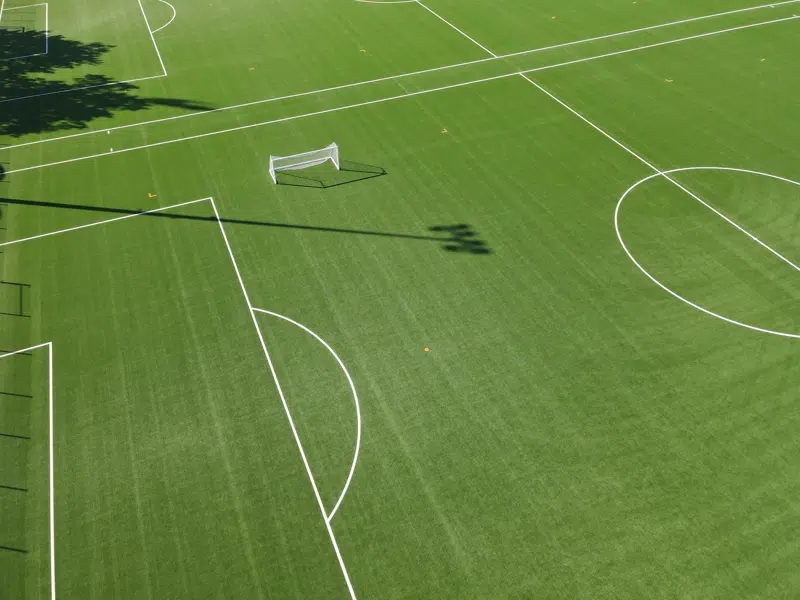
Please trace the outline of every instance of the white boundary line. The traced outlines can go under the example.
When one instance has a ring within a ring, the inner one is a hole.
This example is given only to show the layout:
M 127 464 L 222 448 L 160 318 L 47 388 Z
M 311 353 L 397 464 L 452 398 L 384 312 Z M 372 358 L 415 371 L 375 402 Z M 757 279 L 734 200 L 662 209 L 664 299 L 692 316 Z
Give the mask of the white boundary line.
M 665 177 L 669 174 L 688 171 L 709 170 L 739 172 L 763 176 L 800 186 L 800 182 L 783 177 L 746 169 L 726 167 L 688 167 L 668 170 L 661 173 L 655 173 L 639 181 L 626 190 L 616 205 L 614 216 L 614 226 L 618 240 L 630 260 L 654 283 L 669 294 L 690 306 L 708 315 L 728 323 L 759 332 L 789 338 L 800 339 L 800 334 L 794 334 L 761 328 L 728 318 L 705 308 L 691 301 L 675 292 L 659 281 L 639 263 L 628 248 L 623 239 L 619 226 L 619 214 L 623 202 L 629 194 L 639 186 L 657 177 Z M 758 240 L 723 215 L 712 209 L 717 214 L 753 239 Z M 759 243 L 774 253 L 771 249 L 759 241 Z M 794 266 L 790 261 L 790 265 Z
M 0 0 L 0 23 L 2 23 L 2 17 L 4 10 L 5 0 Z
M 157 147 L 270 125 L 382 103 L 482 83 L 493 81 L 600 59 L 717 35 L 783 22 L 800 19 L 800 15 L 783 18 L 685 37 L 635 48 L 565 62 L 546 66 L 489 77 L 403 94 L 296 115 L 190 136 L 135 146 L 114 151 L 95 154 L 5 171 L 6 174 L 18 173 L 88 160 L 108 156 Z M 29 143 L 16 146 L 8 146 L 3 149 L 11 149 L 25 145 L 32 145 Z M 86 134 L 76 134 L 71 137 Z
M 45 55 L 49 54 L 49 4 L 46 2 L 35 4 L 11 7 L 6 9 L 6 12 L 19 9 L 30 8 L 41 6 L 45 6 L 45 51 L 43 52 L 0 59 L 0 61 L 5 62 Z M 0 26 L 2 23 L 2 11 L 0 11 Z
M 7 149 L 24 147 L 103 133 L 107 131 L 115 131 L 187 118 L 198 117 L 213 113 L 244 108 L 252 106 L 357 87 L 446 70 L 536 53 L 618 37 L 699 21 L 800 2 L 800 0 L 788 0 L 774 4 L 767 4 L 697 17 L 575 41 L 502 55 L 458 63 L 416 71 L 309 91 L 275 97 L 213 109 L 197 113 L 191 113 L 108 128 L 89 131 L 7 146 Z M 738 30 L 733 28 L 696 36 L 691 36 L 658 44 L 653 44 L 634 49 L 623 51 L 621 53 L 683 41 L 709 35 Z M 163 77 L 162 75 L 120 82 L 125 83 Z M 584 60 L 591 60 L 595 58 L 580 59 L 553 66 L 561 66 Z M 617 53 L 608 53 L 599 57 L 612 56 Z M 408 0 L 408 3 L 416 3 L 418 0 Z M 16 99 L 8 99 L 0 102 L 12 101 Z M 769 20 L 763 24 L 774 22 Z M 33 97 L 29 96 L 18 99 Z
M 479 47 L 493 57 L 498 59 L 498 55 L 493 52 L 460 29 L 433 10 L 424 4 L 419 0 L 415 0 L 417 4 L 435 16 L 446 24 L 471 42 Z
M 172 16 L 166 24 L 151 32 L 154 34 L 164 29 L 170 25 L 175 19 L 177 15 L 177 12 L 174 6 L 165 0 L 158 0 L 162 3 L 165 4 L 171 8 L 173 13 Z
M 49 526 L 50 580 L 51 600 L 56 600 L 55 541 L 54 485 L 54 425 L 53 410 L 54 406 L 53 399 L 53 342 L 46 342 L 37 345 L 0 355 L 0 360 L 15 355 L 46 347 L 48 348 L 48 429 L 49 483 Z
M 348 381 L 354 400 L 357 419 L 357 430 L 355 450 L 350 470 L 347 477 L 346 482 L 334 507 L 325 517 L 328 522 L 332 520 L 343 500 L 350 485 L 356 466 L 360 449 L 362 426 L 360 407 L 355 385 L 346 367 L 341 359 L 329 344 L 317 334 L 309 328 L 294 320 L 278 313 L 258 308 L 254 308 L 251 310 L 266 314 L 286 321 L 298 327 L 312 336 L 325 347 L 334 358 L 343 372 Z
M 105 220 L 10 241 L 0 244 L 1 247 L 75 231 L 91 227 L 112 223 L 144 215 L 165 211 L 206 201 L 210 202 L 221 233 L 239 283 L 258 337 L 283 406 L 320 510 L 345 581 L 352 600 L 356 600 L 356 596 L 343 558 L 330 523 L 333 514 L 338 507 L 338 503 L 329 516 L 323 505 L 319 491 L 293 420 L 281 386 L 276 373 L 253 307 L 226 233 L 213 196 L 199 199 Z M 1 358 L 51 344 L 50 342 L 3 355 Z M 55 571 L 54 554 L 52 554 L 53 600 L 55 600 Z M 339 503 L 343 497 L 352 476 L 352 469 L 340 499 Z M 360 445 L 360 408 L 359 411 L 359 429 L 358 442 Z M 51 507 L 51 523 L 53 523 L 53 513 Z M 324 345 L 332 351 L 328 345 L 323 341 Z M 357 445 L 356 459 L 358 454 Z M 353 469 L 355 465 L 354 458 Z

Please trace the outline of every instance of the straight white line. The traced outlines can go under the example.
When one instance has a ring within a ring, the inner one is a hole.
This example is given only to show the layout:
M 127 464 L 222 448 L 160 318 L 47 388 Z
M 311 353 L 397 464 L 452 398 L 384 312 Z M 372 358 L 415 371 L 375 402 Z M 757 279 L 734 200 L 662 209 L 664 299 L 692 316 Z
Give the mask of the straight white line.
M 4 10 L 5 0 L 0 0 L 0 24 L 2 24 L 2 17 Z
M 166 74 L 156 75 L 96 85 L 77 87 L 71 87 L 66 89 L 50 92 L 17 97 L 0 100 L 0 104 L 17 101 L 73 92 L 104 87 L 114 86 L 137 82 L 166 77 Z M 52 140 L 41 140 L 41 141 L 24 144 L 21 145 L 28 145 L 47 142 Z M 90 133 L 101 133 L 107 130 L 97 130 Z M 16 146 L 4 146 L 5 150 Z M 63 138 L 50 138 L 53 140 L 65 139 Z M 64 136 L 67 137 L 74 137 L 72 136 Z
M 47 346 L 51 342 L 44 342 L 46 343 L 41 343 L 30 347 L 10 352 L 0 355 L 0 359 L 6 358 L 14 355 L 21 354 Z
M 147 27 L 150 36 L 152 41 L 160 63 L 163 71 L 163 75 L 167 77 L 167 70 L 165 66 L 162 58 L 157 44 L 144 9 L 141 0 L 137 0 L 139 5 Z
M 103 129 L 89 131 L 7 146 L 5 148 L 16 148 L 58 141 L 106 132 L 138 127 L 180 119 L 198 117 L 213 113 L 238 109 L 268 103 L 329 92 L 435 72 L 520 56 L 627 35 L 697 21 L 715 18 L 737 13 L 752 11 L 800 2 L 800 0 L 787 0 L 787 1 L 724 12 L 687 19 L 590 38 L 497 56 L 479 59 L 374 79 L 265 99 L 218 108 L 196 113 L 192 113 L 157 119 Z M 130 80 L 116 83 L 125 83 L 163 77 L 159 76 Z M 0 103 L 30 98 L 34 96 L 0 100 Z M 418 0 L 409 0 L 410 4 Z M 643 49 L 652 46 L 644 46 Z M 695 39 L 690 37 L 685 39 Z
M 55 525 L 54 492 L 54 398 L 53 390 L 54 388 L 53 375 L 53 345 L 51 341 L 47 343 L 48 348 L 49 414 L 48 424 L 49 434 L 49 515 L 50 537 L 50 572 L 51 600 L 56 600 L 56 572 L 55 549 Z
M 489 54 L 495 58 L 499 56 L 478 42 L 463 31 L 424 4 L 420 0 L 416 0 L 417 4 L 435 16 L 463 36 Z
M 45 54 L 49 54 L 49 35 L 50 37 L 49 28 L 49 4 L 44 2 L 45 10 Z
M 326 520 L 330 523 L 340 506 L 345 496 L 350 485 L 355 471 L 360 450 L 361 435 L 362 429 L 360 406 L 357 393 L 354 382 L 342 360 L 329 344 L 315 332 L 302 324 L 286 316 L 267 310 L 253 307 L 253 311 L 267 314 L 286 321 L 294 325 L 308 333 L 324 346 L 335 359 L 347 378 L 354 399 L 357 421 L 357 431 L 354 455 L 349 473 L 344 486 L 334 507 L 326 516 Z
M 193 140 L 270 125 L 382 103 L 452 89 L 518 76 L 527 73 L 531 73 L 595 60 L 707 37 L 752 28 L 798 19 L 800 15 L 711 32 L 644 46 L 551 65 L 458 83 L 389 97 L 296 115 L 190 136 L 127 148 L 115 151 L 95 154 L 5 171 L 8 174 L 18 173 L 88 160 Z M 5 149 L 12 149 L 16 146 L 9 146 Z
M 17 6 L 6 8 L 6 11 L 9 11 L 22 9 L 35 7 L 40 6 L 46 6 L 48 2 L 41 2 L 43 3 L 39 3 L 27 5 Z
M 124 220 L 144 215 L 160 212 L 193 204 L 211 199 L 209 198 L 203 198 L 182 203 L 127 215 L 65 229 L 9 241 L 0 244 L 0 247 L 3 247 L 20 243 L 57 235 L 96 226 Z
M 333 547 L 350 594 L 351 599 L 355 600 L 356 596 L 337 542 L 328 518 L 312 472 L 297 431 L 262 333 L 255 314 L 255 310 L 251 302 L 223 225 L 213 198 L 211 198 L 211 203 L 215 214 L 226 246 L 239 282 L 271 374 L 275 384 L 296 443 L 325 523 Z

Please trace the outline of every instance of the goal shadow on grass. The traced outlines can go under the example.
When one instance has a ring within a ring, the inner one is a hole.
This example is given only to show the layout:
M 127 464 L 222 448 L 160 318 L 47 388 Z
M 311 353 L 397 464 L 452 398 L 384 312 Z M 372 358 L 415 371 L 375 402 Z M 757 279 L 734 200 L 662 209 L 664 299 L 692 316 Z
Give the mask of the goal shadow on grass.
M 478 255 L 488 255 L 492 253 L 486 242 L 482 240 L 470 225 L 463 224 L 431 226 L 427 230 L 432 233 L 427 235 L 309 225 L 228 218 L 219 218 L 223 224 L 243 225 L 324 233 L 329 233 L 370 236 L 439 243 L 442 249 L 448 252 Z M 90 211 L 118 215 L 138 215 L 149 218 L 174 219 L 217 223 L 217 216 L 200 216 L 175 213 L 155 212 L 144 213 L 141 209 L 127 209 L 30 200 L 13 199 L 0 197 L 1 204 Z
M 112 117 L 117 112 L 141 111 L 158 106 L 166 106 L 191 111 L 203 111 L 212 108 L 200 103 L 182 99 L 149 97 L 133 95 L 138 88 L 134 84 L 115 80 L 107 75 L 86 73 L 85 68 L 101 65 L 104 58 L 115 46 L 97 42 L 86 43 L 56 35 L 46 36 L 44 31 L 28 30 L 0 29 L 0 135 L 15 138 L 27 135 L 74 129 L 84 129 L 95 119 Z M 42 50 L 47 42 L 49 52 L 24 56 L 36 49 Z M 81 75 L 73 76 L 72 70 L 80 70 Z
M 301 174 L 296 171 L 280 171 L 276 173 L 277 184 L 282 186 L 305 187 L 320 189 L 329 188 L 350 184 L 383 176 L 387 174 L 386 170 L 381 167 L 341 159 L 338 171 L 327 164 L 304 169 Z

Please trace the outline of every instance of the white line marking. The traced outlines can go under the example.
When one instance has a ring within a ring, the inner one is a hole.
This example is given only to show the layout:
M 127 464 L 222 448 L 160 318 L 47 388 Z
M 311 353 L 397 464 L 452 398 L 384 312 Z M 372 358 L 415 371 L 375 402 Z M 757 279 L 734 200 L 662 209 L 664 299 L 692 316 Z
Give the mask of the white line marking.
M 329 521 L 310 466 L 297 431 L 272 361 L 255 314 L 254 308 L 251 302 L 223 225 L 213 198 L 211 198 L 211 203 L 219 225 L 222 236 L 230 257 L 246 302 L 271 374 L 276 387 L 296 443 L 321 512 L 332 544 L 351 597 L 355 600 L 356 596 L 334 534 Z
M 0 243 L 0 247 L 3 247 L 29 241 L 57 235 L 96 226 L 124 220 L 144 215 L 160 212 L 193 204 L 209 200 L 211 198 L 203 198 L 178 204 L 130 214 L 118 217 L 65 229 Z
M 457 32 L 470 41 L 495 58 L 499 56 L 478 42 L 463 31 L 424 4 L 420 0 L 416 0 L 417 4 L 435 16 Z
M 110 223 L 206 201 L 210 201 L 212 208 L 246 302 L 270 371 L 277 389 L 313 490 L 351 598 L 356 600 L 356 596 L 343 558 L 330 523 L 344 496 L 352 478 L 360 446 L 361 423 L 360 414 L 355 388 L 349 374 L 341 361 L 328 344 L 313 332 L 299 324 L 295 323 L 310 333 L 329 349 L 345 372 L 354 394 L 358 417 L 358 431 L 356 453 L 347 481 L 338 502 L 329 516 L 325 510 L 312 472 L 296 429 L 255 314 L 256 310 L 267 312 L 262 309 L 254 309 L 251 302 L 213 197 L 208 197 L 151 210 L 66 229 L 60 230 L 3 243 L 1 247 Z M 52 600 L 56 598 L 55 591 L 54 492 L 53 457 L 53 421 L 52 414 L 53 392 L 52 363 L 52 342 L 48 342 L 0 355 L 0 359 L 10 356 L 27 352 L 46 346 L 50 348 L 49 362 L 50 378 L 50 483 L 51 575 Z M 288 320 L 276 313 L 269 313 Z
M 56 600 L 55 541 L 54 483 L 54 443 L 53 394 L 53 342 L 46 342 L 29 347 L 0 355 L 0 359 L 46 347 L 48 348 L 48 400 L 49 414 L 48 418 L 49 492 L 49 529 L 50 535 L 49 544 L 50 580 L 51 600 Z
M 595 124 L 540 85 L 523 72 L 519 74 L 527 81 L 611 141 L 655 172 L 655 176 L 661 176 L 685 193 L 720 217 L 741 232 L 799 272 L 800 267 L 736 223 L 673 178 L 666 172 L 661 170 Z M 434 12 L 439 18 L 483 50 L 495 56 L 490 50 Z M 793 16 L 784 20 L 798 18 Z M 643 268 L 642 270 L 645 274 L 649 275 Z M 637 265 L 641 269 L 640 265 L 634 260 Z M 620 54 L 625 52 L 620 52 L 612 54 Z M 704 311 L 717 316 L 709 311 Z M 674 294 L 677 298 L 683 298 Z M 420 5 L 425 6 L 417 0 Z M 649 277 L 657 282 L 654 278 Z
M 0 24 L 2 24 L 2 17 L 4 10 L 5 0 L 0 0 Z
M 783 18 L 711 32 L 644 46 L 551 65 L 458 83 L 384 98 L 327 109 L 210 132 L 117 150 L 114 155 L 208 137 L 265 126 L 356 108 L 457 88 L 518 76 L 526 74 L 600 59 L 716 35 L 798 19 L 797 16 Z M 93 159 L 110 155 L 107 152 L 47 163 L 6 171 L 6 174 L 18 173 Z M 12 149 L 30 143 L 16 146 L 9 146 L 4 149 Z M 108 129 L 94 131 L 98 134 Z
M 799 272 L 800 267 L 744 229 L 671 177 L 668 173 L 661 170 L 606 132 L 531 79 L 527 75 L 523 75 L 526 80 L 601 134 L 654 171 L 656 175 L 660 175 L 679 189 L 725 220 L 730 224 Z
M 800 2 L 800 0 L 788 0 L 775 4 L 770 4 L 724 12 L 611 34 L 502 55 L 496 58 L 490 57 L 374 79 L 271 98 L 233 105 L 196 113 L 191 113 L 114 127 L 109 130 L 118 130 L 138 127 L 175 120 L 203 116 L 207 114 L 231 110 L 268 103 L 377 83 L 440 71 L 546 51 L 581 44 L 687 23 L 720 17 L 742 12 L 752 11 Z M 16 148 L 97 134 L 110 129 L 106 128 L 7 146 L 6 148 Z M 737 30 L 733 28 L 700 35 L 713 35 Z M 692 36 L 667 42 L 665 44 L 694 39 L 699 36 Z M 28 96 L 6 100 L 0 100 L 0 103 L 29 98 L 37 96 Z M 116 83 L 126 83 L 164 76 L 160 76 L 130 80 Z M 657 46 L 654 44 L 623 52 L 633 51 Z M 577 61 L 570 61 L 556 66 L 571 64 Z M 600 56 L 614 56 L 615 52 Z M 418 0 L 409 0 L 410 3 Z M 762 24 L 773 23 L 768 21 Z
M 329 523 L 332 520 L 343 500 L 350 485 L 356 466 L 360 449 L 362 426 L 360 407 L 355 385 L 344 363 L 330 345 L 316 333 L 304 325 L 285 316 L 265 309 L 254 308 L 251 310 L 273 316 L 286 321 L 300 328 L 311 335 L 325 347 L 335 359 L 347 378 L 354 400 L 357 418 L 357 430 L 355 450 L 350 470 L 346 482 L 338 499 L 333 509 L 327 514 L 326 519 Z
M 5 62 L 46 55 L 49 53 L 49 6 L 47 2 L 40 3 L 6 8 L 6 12 L 16 10 L 41 6 L 45 6 L 45 51 L 42 52 L 0 59 L 0 62 Z M 2 19 L 2 12 L 0 9 L 0 22 Z
M 96 85 L 77 87 L 39 94 L 36 94 L 5 99 L 0 100 L 0 104 L 5 103 L 54 95 L 104 87 L 114 86 L 143 81 L 166 77 L 166 74 L 157 75 L 144 77 Z M 98 130 L 91 133 L 99 133 L 105 130 Z M 15 146 L 4 146 L 4 149 L 11 148 Z M 41 140 L 39 144 L 50 140 Z M 55 140 L 64 138 L 51 138 Z
M 46 343 L 41 343 L 33 346 L 10 352 L 0 355 L 0 359 L 20 354 L 48 346 L 51 342 L 44 342 Z
M 171 8 L 173 12 L 172 16 L 166 24 L 160 27 L 152 32 L 154 34 L 166 28 L 173 22 L 177 15 L 177 12 L 174 6 L 165 0 L 158 0 L 164 4 L 165 4 Z
M 50 499 L 49 506 L 50 548 L 50 570 L 51 600 L 56 600 L 56 572 L 55 549 L 55 519 L 54 496 L 54 400 L 53 387 L 54 389 L 53 374 L 53 346 L 52 342 L 48 342 L 48 370 L 49 384 L 48 388 L 49 404 L 49 420 L 48 424 L 49 436 L 49 495 Z
M 707 309 L 694 303 L 673 291 L 660 282 L 641 265 L 632 254 L 623 240 L 619 225 L 619 214 L 623 202 L 630 193 L 639 186 L 657 177 L 664 177 L 668 174 L 687 171 L 702 170 L 715 170 L 740 172 L 764 176 L 800 186 L 800 182 L 774 175 L 745 169 L 725 167 L 689 167 L 675 169 L 653 174 L 637 182 L 624 193 L 618 202 L 614 214 L 614 225 L 618 240 L 628 257 L 636 266 L 641 271 L 654 283 L 669 294 L 690 306 L 706 314 L 731 324 L 755 331 L 788 338 L 800 339 L 800 334 L 794 334 L 761 328 L 728 318 Z M 738 229 L 743 230 L 737 226 Z
M 141 0 L 137 0 L 141 10 L 143 16 L 154 47 L 164 74 L 162 75 L 167 76 L 167 70 L 165 66 L 160 52 L 151 28 L 146 14 L 142 4 Z

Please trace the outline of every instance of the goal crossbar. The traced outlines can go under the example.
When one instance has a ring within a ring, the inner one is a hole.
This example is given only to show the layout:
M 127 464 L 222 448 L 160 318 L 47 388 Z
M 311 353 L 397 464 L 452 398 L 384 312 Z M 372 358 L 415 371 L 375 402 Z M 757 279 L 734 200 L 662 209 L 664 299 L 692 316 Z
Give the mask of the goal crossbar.
M 281 171 L 301 169 L 324 163 L 329 160 L 334 164 L 337 170 L 340 168 L 338 144 L 333 143 L 323 148 L 287 156 L 276 156 L 270 155 L 269 172 L 274 183 L 277 183 L 277 172 Z

